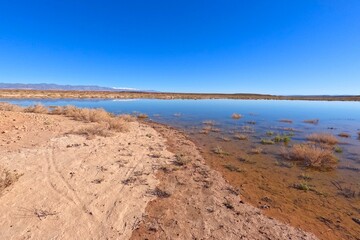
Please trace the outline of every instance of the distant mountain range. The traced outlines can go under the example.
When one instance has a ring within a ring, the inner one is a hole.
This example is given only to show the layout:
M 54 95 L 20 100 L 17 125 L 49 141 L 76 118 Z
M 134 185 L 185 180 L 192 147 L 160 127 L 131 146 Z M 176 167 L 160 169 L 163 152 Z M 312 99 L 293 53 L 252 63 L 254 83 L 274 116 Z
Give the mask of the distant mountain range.
M 45 83 L 33 84 L 11 83 L 0 83 L 0 89 L 11 89 L 32 90 L 56 90 L 77 91 L 106 91 L 125 92 L 123 91 L 130 92 L 154 92 L 156 91 L 148 90 L 141 90 L 130 88 L 118 88 L 104 87 L 93 85 L 67 85 L 49 84 Z

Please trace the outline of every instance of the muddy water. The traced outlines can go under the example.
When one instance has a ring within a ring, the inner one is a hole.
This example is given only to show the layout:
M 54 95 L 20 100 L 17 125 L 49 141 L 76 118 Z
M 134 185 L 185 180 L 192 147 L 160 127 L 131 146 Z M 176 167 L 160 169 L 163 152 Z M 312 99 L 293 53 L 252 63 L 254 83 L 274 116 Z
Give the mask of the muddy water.
M 232 131 L 211 132 L 204 134 L 199 133 L 198 128 L 188 132 L 194 142 L 202 149 L 202 153 L 209 165 L 222 173 L 226 180 L 239 190 L 245 200 L 262 209 L 265 214 L 305 230 L 312 232 L 322 239 L 359 239 L 360 227 L 352 218 L 358 218 L 360 214 L 360 161 L 360 148 L 354 146 L 353 142 L 358 140 L 345 139 L 340 145 L 345 151 L 336 155 L 341 159 L 336 170 L 325 172 L 311 170 L 283 159 L 280 154 L 283 148 L 287 147 L 282 143 L 271 145 L 261 145 L 260 136 L 266 133 L 254 133 L 248 134 L 248 140 L 236 140 Z M 294 184 L 306 183 L 311 189 L 306 191 L 293 188 Z M 355 191 L 355 196 L 344 196 L 340 188 Z M 261 147 L 263 152 L 259 154 L 252 154 L 249 150 L 256 147 Z M 303 133 L 294 133 L 294 141 L 301 142 Z M 216 154 L 213 150 L 217 147 L 223 148 L 224 154 Z

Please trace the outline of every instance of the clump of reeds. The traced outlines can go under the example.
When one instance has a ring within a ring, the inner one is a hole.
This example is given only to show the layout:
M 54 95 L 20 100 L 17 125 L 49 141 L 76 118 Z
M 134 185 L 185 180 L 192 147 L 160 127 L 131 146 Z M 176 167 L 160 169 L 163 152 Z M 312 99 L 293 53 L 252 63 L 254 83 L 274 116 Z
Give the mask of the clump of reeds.
M 306 120 L 302 121 L 305 123 L 312 124 L 318 124 L 319 123 L 319 119 L 308 119 L 310 120 Z
M 325 147 L 320 145 L 310 144 L 295 144 L 288 150 L 283 152 L 284 157 L 289 160 L 293 160 L 302 162 L 305 166 L 310 167 L 317 169 L 324 170 L 336 168 L 335 167 L 338 161 L 337 157 L 333 153 L 331 149 Z
M 339 133 L 338 136 L 344 138 L 349 138 L 352 136 L 348 133 L 342 132 L 343 133 Z
M 325 133 L 315 133 L 308 136 L 307 135 L 307 140 L 318 143 L 321 143 L 330 145 L 334 145 L 338 143 L 338 140 L 334 135 Z
M 37 104 L 33 106 L 30 106 L 24 109 L 25 112 L 34 113 L 36 113 L 45 114 L 49 112 L 48 108 L 47 108 L 44 106 L 40 104 Z
M 236 119 L 234 120 L 242 118 L 242 115 L 237 113 L 233 113 L 231 117 L 233 118 L 231 119 Z

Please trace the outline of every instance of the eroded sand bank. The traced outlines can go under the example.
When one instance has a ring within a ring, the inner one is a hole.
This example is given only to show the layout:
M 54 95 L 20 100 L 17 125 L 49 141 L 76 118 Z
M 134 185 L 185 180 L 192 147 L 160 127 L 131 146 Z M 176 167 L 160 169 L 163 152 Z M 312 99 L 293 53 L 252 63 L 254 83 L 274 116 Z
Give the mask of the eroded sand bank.
M 63 116 L 16 112 L 0 111 L 0 168 L 2 179 L 6 170 L 9 177 L 0 194 L 0 239 L 130 239 L 229 239 L 316 239 L 313 235 L 291 227 L 264 216 L 261 211 L 241 201 L 241 194 L 232 189 L 219 174 L 206 166 L 195 145 L 184 136 L 175 130 L 156 124 L 150 125 L 135 121 L 129 123 L 129 132 L 114 132 L 111 136 L 105 137 L 86 138 L 75 134 L 68 134 L 91 124 L 72 120 Z

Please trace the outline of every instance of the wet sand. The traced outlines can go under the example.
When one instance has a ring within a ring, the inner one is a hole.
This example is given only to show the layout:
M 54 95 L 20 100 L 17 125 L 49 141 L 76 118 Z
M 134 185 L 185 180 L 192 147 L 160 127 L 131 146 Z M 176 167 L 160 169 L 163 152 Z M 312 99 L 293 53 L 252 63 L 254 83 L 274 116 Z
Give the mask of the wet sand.
M 160 125 L 149 125 L 137 121 L 129 123 L 129 131 L 117 133 L 106 137 L 98 136 L 90 139 L 72 133 L 81 128 L 95 124 L 75 121 L 63 116 L 16 112 L 0 111 L 0 169 L 9 176 L 0 193 L 1 228 L 0 239 L 77 239 L 145 239 L 187 239 L 191 238 L 234 239 L 308 239 L 317 239 L 314 235 L 295 228 L 264 215 L 263 211 L 243 201 L 242 193 L 227 183 L 220 174 L 207 166 L 197 147 L 183 135 L 176 130 Z
M 264 214 L 296 227 L 300 227 L 307 231 L 312 232 L 321 239 L 359 239 L 360 225 L 353 220 L 360 217 L 360 175 L 356 169 L 346 169 L 345 166 L 354 166 L 351 160 L 347 159 L 350 155 L 338 154 L 338 157 L 342 158 L 336 170 L 325 172 L 313 170 L 299 166 L 294 162 L 284 160 L 280 155 L 282 144 L 268 145 L 261 145 L 258 140 L 251 139 L 245 140 L 238 140 L 234 138 L 234 134 L 229 134 L 222 132 L 202 134 L 197 130 L 188 133 L 194 143 L 199 147 L 207 165 L 219 172 L 236 189 L 240 192 L 244 200 L 259 208 L 263 209 Z M 338 188 L 332 183 L 340 183 L 342 188 L 347 188 L 356 193 L 354 197 L 344 196 Z M 295 189 L 292 185 L 305 182 L 310 186 L 312 190 L 306 191 Z M 214 154 L 213 149 L 219 145 L 227 154 L 222 155 Z M 259 147 L 264 151 L 260 154 L 250 154 L 250 148 Z M 236 171 L 227 169 L 227 165 L 233 166 Z M 360 149 L 351 149 L 356 152 L 359 157 Z M 222 140 L 225 136 L 226 141 Z

